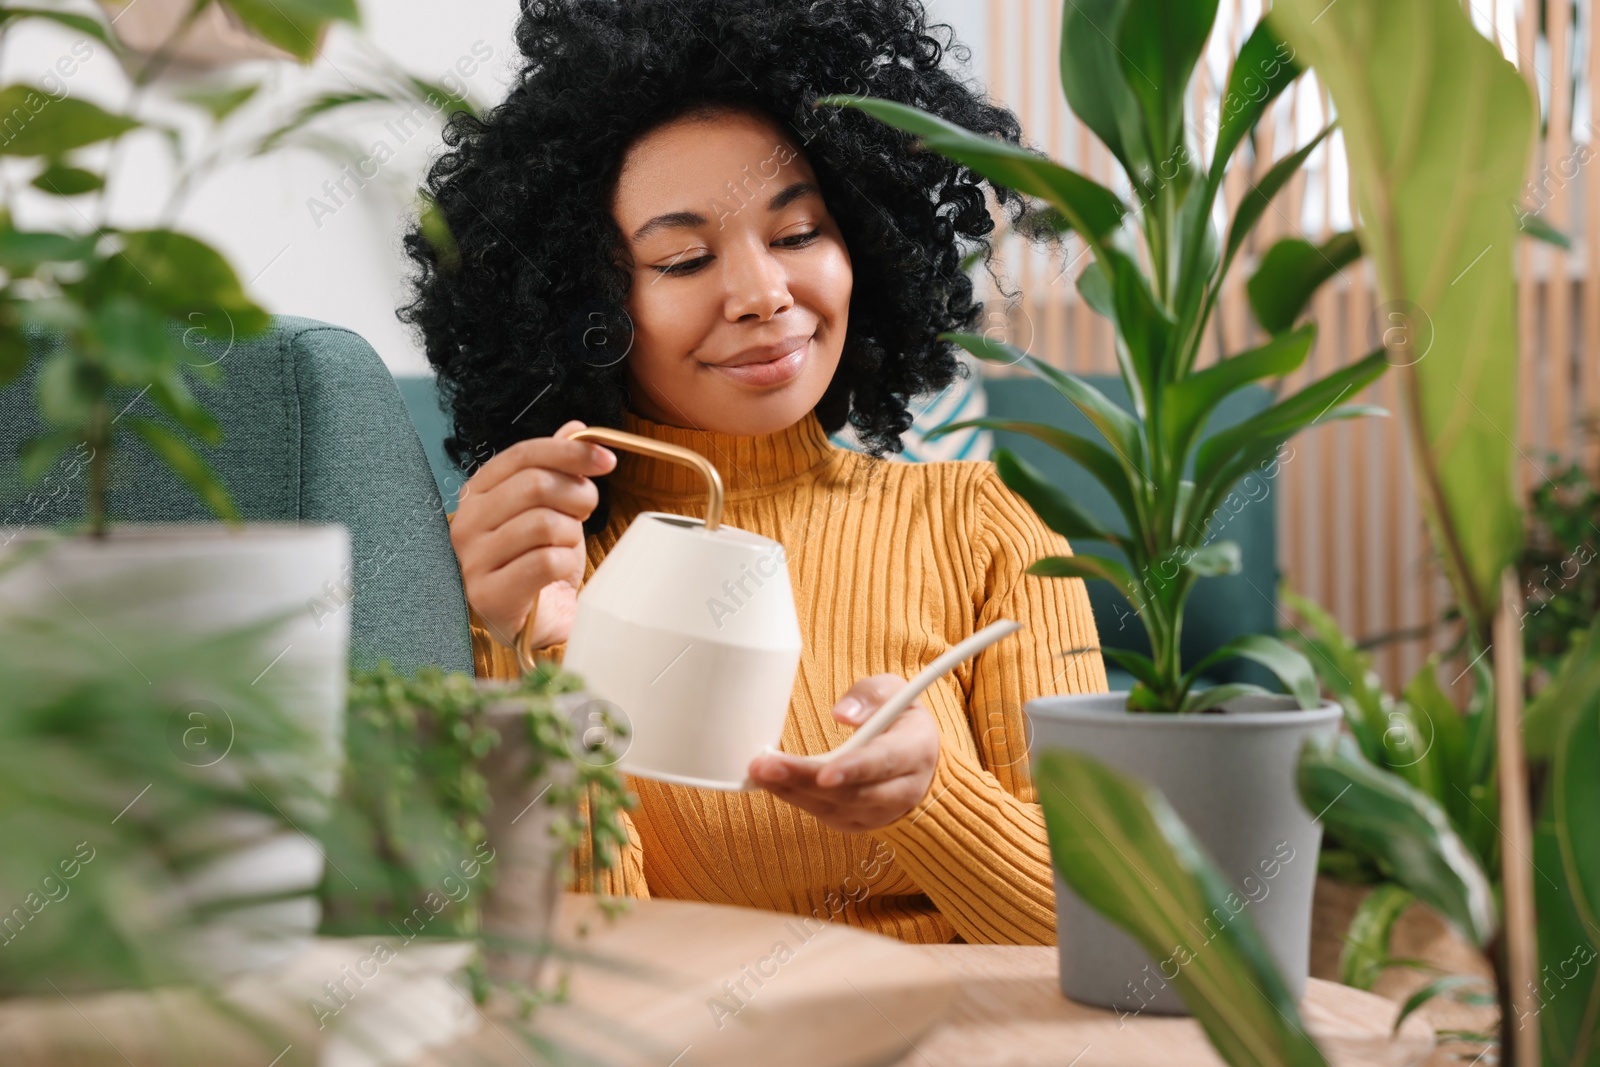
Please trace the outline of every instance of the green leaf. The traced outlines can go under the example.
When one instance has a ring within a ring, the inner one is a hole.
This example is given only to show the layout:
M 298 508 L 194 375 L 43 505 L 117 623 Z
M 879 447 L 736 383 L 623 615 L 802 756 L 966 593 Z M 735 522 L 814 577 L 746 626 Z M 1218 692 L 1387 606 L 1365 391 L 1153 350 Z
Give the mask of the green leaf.
M 1046 557 L 1031 563 L 1024 573 L 1047 577 L 1082 578 L 1096 578 L 1106 580 L 1133 603 L 1141 602 L 1134 592 L 1134 581 L 1124 565 L 1117 561 L 1102 557 L 1080 554 L 1067 557 Z
M 1517 223 L 1505 205 L 1518 203 L 1539 127 L 1537 101 L 1523 77 L 1455 0 L 1339 0 L 1282 0 L 1267 17 L 1313 69 L 1331 96 L 1345 139 L 1362 245 L 1375 266 L 1381 305 L 1401 305 L 1432 327 L 1433 343 L 1400 377 L 1406 410 L 1420 413 L 1414 431 L 1407 434 L 1424 510 L 1461 607 L 1473 624 L 1487 625 L 1498 602 L 1500 576 L 1517 555 L 1523 531 L 1515 476 L 1519 378 L 1513 261 L 1518 242 Z M 1449 58 L 1420 65 L 1417 57 Z
M 1539 1024 L 1541 1043 L 1546 1063 L 1595 1067 L 1600 1041 L 1600 968 L 1595 962 L 1600 953 L 1600 930 L 1593 925 L 1593 912 L 1580 913 L 1570 875 L 1569 860 L 1556 829 L 1555 803 L 1547 788 L 1543 810 L 1534 833 L 1533 869 L 1549 876 L 1533 878 L 1537 919 L 1538 957 L 1544 973 L 1562 983 L 1554 989 L 1542 986 L 1549 995 L 1541 995 L 1528 1013 L 1518 1014 L 1516 1025 Z
M 1138 511 L 1126 473 L 1113 455 L 1094 442 L 1051 425 L 992 417 L 984 417 L 944 425 L 926 432 L 923 438 L 931 440 L 948 433 L 975 428 L 1023 434 L 1049 445 L 1067 456 L 1093 476 L 1114 500 L 1130 530 L 1138 527 Z
M 33 485 L 49 471 L 60 453 L 80 440 L 79 435 L 70 431 L 62 431 L 41 436 L 25 443 L 18 452 L 20 476 L 25 485 Z
M 258 35 L 304 62 L 309 60 L 315 55 L 321 35 L 330 22 L 338 20 L 355 25 L 359 23 L 359 12 L 354 0 L 222 0 L 223 4 Z
M 48 232 L 25 232 L 0 226 L 0 268 L 13 275 L 29 275 L 44 263 L 81 261 L 92 255 L 96 242 L 96 237 Z
M 1239 573 L 1242 568 L 1242 559 L 1239 547 L 1235 542 L 1223 541 L 1209 544 L 1188 552 L 1183 564 L 1184 568 L 1201 577 L 1212 577 Z
M 192 237 L 166 229 L 122 233 L 122 253 L 105 261 L 93 280 L 99 291 L 121 291 L 176 318 L 190 321 L 197 313 L 220 333 L 243 338 L 263 332 L 270 324 L 270 315 L 247 297 L 233 269 L 215 249 Z M 229 329 L 221 329 L 225 319 Z
M 1582 702 L 1570 710 L 1551 769 L 1550 798 L 1554 834 L 1561 851 L 1563 874 L 1575 908 L 1592 937 L 1600 934 L 1600 819 L 1595 818 L 1600 809 L 1600 740 L 1600 691 L 1592 691 L 1581 696 Z
M 1274 244 L 1262 258 L 1260 265 L 1247 284 L 1248 299 L 1256 319 L 1268 333 L 1277 334 L 1289 329 L 1309 304 L 1317 289 L 1329 279 L 1362 257 L 1361 243 L 1353 232 L 1341 232 L 1331 236 L 1319 247 L 1299 238 L 1285 238 Z
M 104 187 L 104 179 L 99 175 L 83 169 L 69 166 L 57 162 L 50 165 L 29 183 L 34 187 L 50 194 L 63 197 L 76 196 L 98 191 Z
M 1079 409 L 1105 438 L 1130 478 L 1143 478 L 1143 450 L 1138 422 L 1127 412 L 1083 379 L 1059 370 L 1010 345 L 984 336 L 959 333 L 942 333 L 938 337 L 958 344 L 979 358 L 1005 365 L 1024 364 L 1051 384 Z
M 1154 689 L 1162 686 L 1157 667 L 1149 657 L 1131 650 L 1106 647 L 1102 646 L 1100 650 L 1102 656 L 1123 669 L 1148 688 Z
M 1305 655 L 1274 636 L 1263 634 L 1247 634 L 1233 639 L 1200 660 L 1184 676 L 1184 684 L 1192 684 L 1214 665 L 1237 657 L 1249 659 L 1271 670 L 1286 687 L 1303 709 L 1315 708 L 1322 704 L 1320 687 L 1310 662 Z
M 1157 160 L 1171 160 L 1184 143 L 1184 105 L 1193 71 L 1216 19 L 1218 0 L 1130 0 L 1120 23 L 1117 52 L 1122 63 L 1123 79 L 1141 107 L 1146 137 Z
M 1209 367 L 1181 378 L 1169 387 L 1164 396 L 1161 414 L 1170 455 L 1186 455 L 1191 443 L 1213 411 L 1228 396 L 1252 383 L 1268 377 L 1280 377 L 1291 373 L 1305 362 L 1316 336 L 1315 324 L 1307 324 L 1298 330 L 1275 337 L 1262 346 L 1221 360 Z
M 1293 50 L 1279 38 L 1268 20 L 1262 19 L 1255 27 L 1241 48 L 1230 73 L 1226 92 L 1219 106 L 1218 140 L 1210 171 L 1209 184 L 1212 189 L 1220 188 L 1227 165 L 1237 147 L 1255 126 L 1270 105 L 1302 72 Z
M 184 442 L 159 423 L 152 420 L 141 418 L 128 418 L 127 424 L 162 460 L 187 482 L 196 494 L 219 518 L 232 523 L 241 521 L 231 496 L 207 463 Z
M 72 97 L 57 98 L 40 88 L 24 84 L 13 84 L 0 90 L 0 115 L 9 116 L 0 137 L 0 156 L 59 156 L 71 150 L 115 137 L 142 124 L 132 119 L 108 113 L 93 103 Z
M 1175 987 L 1224 1060 L 1236 1067 L 1295 1067 L 1327 1063 L 1308 1036 L 1286 984 L 1247 910 L 1237 908 L 1237 895 L 1159 792 L 1083 754 L 1047 748 L 1033 760 L 1033 770 L 1056 872 L 1085 903 L 1136 940 L 1154 960 L 1176 964 Z M 1215 928 L 1203 943 L 1196 935 Z M 1217 924 L 1216 916 L 1235 917 Z
M 1364 898 L 1352 918 L 1344 939 L 1339 962 L 1341 983 L 1363 990 L 1371 990 L 1380 976 L 1391 964 L 1390 938 L 1395 924 L 1415 898 L 1403 887 L 1390 882 L 1379 885 Z
M 1314 734 L 1302 746 L 1296 777 L 1302 801 L 1346 847 L 1373 860 L 1389 879 L 1409 890 L 1472 943 L 1483 948 L 1496 930 L 1496 906 L 1490 882 L 1454 829 L 1442 808 L 1431 798 L 1395 775 L 1382 771 L 1365 759 L 1349 738 Z
M 1284 440 L 1310 425 L 1329 417 L 1337 405 L 1358 395 L 1387 369 L 1387 353 L 1380 350 L 1323 378 L 1270 408 L 1206 439 L 1196 454 L 1195 482 L 1199 486 L 1214 482 L 1226 462 L 1243 453 L 1252 457 L 1272 454 Z
M 1591 625 L 1588 629 L 1574 632 L 1567 651 L 1562 658 L 1551 681 L 1540 690 L 1526 708 L 1522 724 L 1529 758 L 1550 759 L 1555 753 L 1558 741 L 1565 730 L 1569 719 L 1577 714 L 1600 688 L 1600 626 Z
M 431 195 L 421 189 L 420 194 L 419 228 L 424 238 L 429 244 L 442 271 L 452 273 L 459 269 L 460 261 L 459 249 L 445 215 Z M 981 256 L 981 248 L 974 251 Z
M 1124 382 L 1141 418 L 1149 418 L 1153 400 L 1172 377 L 1173 320 L 1158 303 L 1150 289 L 1148 280 L 1134 258 L 1109 247 L 1100 261 L 1103 269 L 1109 269 L 1112 303 L 1118 343 L 1117 352 Z
M 50 9 L 7 6 L 0 9 L 0 29 L 5 29 L 14 21 L 31 18 L 46 19 L 93 37 L 114 51 L 120 51 L 120 43 L 107 30 L 101 19 L 70 12 Z
M 1116 43 L 1131 0 L 1076 0 L 1064 7 L 1059 58 L 1059 71 L 1064 94 L 1073 113 L 1103 142 L 1137 185 L 1147 182 L 1154 176 L 1154 161 L 1144 137 L 1139 98 L 1130 90 Z
M 1098 261 L 1091 261 L 1080 273 L 1076 282 L 1076 288 L 1090 308 L 1114 325 L 1117 321 L 1107 272 Z
M 1522 234 L 1565 250 L 1571 250 L 1572 245 L 1571 239 L 1542 216 L 1536 213 L 1518 213 L 1519 230 Z
M 1408 719 L 1414 726 L 1421 748 L 1412 752 L 1408 758 L 1414 760 L 1418 772 L 1412 780 L 1418 784 L 1431 783 L 1430 792 L 1442 802 L 1458 827 L 1466 827 L 1466 812 L 1459 807 L 1465 799 L 1460 789 L 1471 783 L 1465 719 L 1439 683 L 1437 675 L 1439 656 L 1429 658 L 1408 683 L 1402 693 L 1409 711 Z
M 820 97 L 816 106 L 834 105 L 858 108 L 896 128 L 917 136 L 922 145 L 962 164 L 999 185 L 1042 199 L 1058 209 L 1079 233 L 1092 242 L 1098 242 L 1120 226 L 1127 209 L 1114 192 L 1081 175 L 1009 142 L 971 133 L 961 127 L 916 108 L 892 101 L 843 95 Z
M 251 83 L 239 87 L 217 86 L 197 86 L 179 93 L 180 98 L 207 111 L 215 121 L 221 122 L 228 118 L 232 113 L 252 99 L 261 88 L 260 83 Z
M 1447 975 L 1429 982 L 1414 993 L 1404 1002 L 1393 1025 L 1392 1034 L 1397 1036 L 1406 1019 L 1427 1002 L 1440 996 L 1448 995 L 1460 1002 L 1479 1005 L 1491 1005 L 1497 1002 L 1491 983 L 1480 977 L 1469 975 Z
M 1372 665 L 1372 660 L 1340 627 L 1335 619 L 1314 602 L 1295 593 L 1285 585 L 1280 590 L 1280 598 L 1304 623 L 1282 635 L 1293 645 L 1300 648 L 1312 664 L 1324 689 L 1344 707 L 1346 721 L 1368 759 L 1377 764 L 1383 757 L 1382 736 L 1389 723 L 1388 715 L 1391 704 Z
M 395 97 L 381 90 L 358 90 L 354 91 L 321 94 L 300 107 L 289 119 L 261 137 L 252 150 L 251 155 L 263 155 L 277 148 L 290 136 L 303 128 L 314 119 L 333 111 L 355 105 L 367 103 L 395 103 Z
M 107 384 L 103 373 L 85 362 L 78 353 L 67 347 L 62 347 L 46 358 L 36 380 L 36 386 L 40 413 L 47 422 L 56 426 L 75 427 L 86 424 L 92 413 L 94 402 L 103 395 Z
M 1103 541 L 1121 547 L 1128 543 L 1125 538 L 1108 530 L 1094 517 L 1055 486 L 1036 468 L 1005 448 L 994 449 L 993 460 L 1003 483 L 1025 500 L 1047 526 L 1068 539 Z
M 441 123 L 447 122 L 452 115 L 460 110 L 477 116 L 480 112 L 467 96 L 454 94 L 445 86 L 412 76 L 406 74 L 405 82 L 418 99 L 438 109 L 438 119 Z
M 1220 706 L 1236 697 L 1247 695 L 1266 694 L 1268 691 L 1257 685 L 1245 683 L 1228 683 L 1190 692 L 1185 698 L 1180 709 L 1181 714 L 1191 714 L 1205 711 Z
M 122 293 L 115 293 L 93 310 L 91 317 L 96 344 L 93 353 L 116 385 L 142 385 L 174 360 L 173 346 L 167 334 L 167 317 L 163 312 Z
M 6 385 L 18 376 L 26 365 L 29 354 L 27 340 L 20 331 L 8 325 L 0 325 L 0 387 Z
M 1276 162 L 1262 179 L 1245 196 L 1238 207 L 1230 227 L 1223 263 L 1224 274 L 1251 231 L 1257 224 L 1274 198 L 1299 170 L 1306 159 L 1328 135 L 1334 127 L 1331 123 L 1310 140 L 1305 146 Z

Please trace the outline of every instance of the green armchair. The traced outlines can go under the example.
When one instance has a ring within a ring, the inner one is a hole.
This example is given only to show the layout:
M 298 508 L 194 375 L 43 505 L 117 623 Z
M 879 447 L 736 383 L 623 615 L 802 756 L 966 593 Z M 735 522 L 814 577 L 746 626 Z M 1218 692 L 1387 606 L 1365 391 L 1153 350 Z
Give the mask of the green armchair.
M 392 376 L 366 340 L 349 330 L 306 318 L 277 316 L 269 333 L 248 341 L 196 345 L 194 361 L 218 361 L 224 372 L 216 385 L 195 382 L 194 392 L 216 417 L 226 436 L 218 446 L 197 446 L 232 494 L 244 520 L 340 523 L 349 529 L 352 545 L 351 664 L 367 668 L 384 658 L 406 674 L 425 664 L 472 672 L 473 661 L 466 603 L 442 503 L 424 451 Z M 39 359 L 32 359 L 22 377 L 0 391 L 0 526 L 59 525 L 85 516 L 84 487 L 80 481 L 44 492 L 21 485 L 17 459 L 18 446 L 41 430 L 33 396 Z M 180 479 L 141 446 L 118 451 L 112 458 L 108 511 L 113 522 L 182 523 L 217 521 Z M 148 401 L 126 395 L 118 403 L 178 429 Z M 33 338 L 33 356 L 44 356 L 57 340 L 47 335 Z

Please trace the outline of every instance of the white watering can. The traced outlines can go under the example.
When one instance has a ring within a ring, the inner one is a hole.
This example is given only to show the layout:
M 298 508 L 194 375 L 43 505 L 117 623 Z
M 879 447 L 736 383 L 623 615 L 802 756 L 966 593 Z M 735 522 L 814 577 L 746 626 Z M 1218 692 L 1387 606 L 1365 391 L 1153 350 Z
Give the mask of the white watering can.
M 757 755 L 778 750 L 803 646 L 783 547 L 775 540 L 722 524 L 723 485 L 715 466 L 692 449 L 608 428 L 590 427 L 571 434 L 571 440 L 587 440 L 694 467 L 708 482 L 709 502 L 704 520 L 652 510 L 638 514 L 580 591 L 562 666 L 582 677 L 589 695 L 619 707 L 630 732 L 617 768 L 627 774 L 684 785 L 731 791 L 759 788 L 747 778 L 748 765 Z M 932 682 L 984 648 L 1023 627 L 1013 620 L 998 620 L 949 649 L 904 686 L 836 749 L 804 760 L 817 766 L 860 747 L 882 732 Z M 519 659 L 525 671 L 532 668 L 531 610 L 518 639 Z

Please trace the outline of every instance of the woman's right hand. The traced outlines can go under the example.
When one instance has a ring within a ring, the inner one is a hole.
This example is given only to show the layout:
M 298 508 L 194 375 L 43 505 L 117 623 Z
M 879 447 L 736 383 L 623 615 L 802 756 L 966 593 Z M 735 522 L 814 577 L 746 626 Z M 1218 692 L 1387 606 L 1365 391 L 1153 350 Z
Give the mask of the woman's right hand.
M 567 439 L 586 424 L 573 419 L 559 428 L 553 436 L 525 439 L 491 458 L 463 485 L 450 528 L 451 541 L 460 564 L 467 599 L 498 641 L 512 648 L 529 612 L 537 604 L 531 647 L 536 649 L 566 642 L 575 616 L 577 592 L 584 578 L 586 558 L 582 525 L 598 504 L 598 489 L 590 477 L 610 472 L 616 465 L 615 453 L 597 444 Z

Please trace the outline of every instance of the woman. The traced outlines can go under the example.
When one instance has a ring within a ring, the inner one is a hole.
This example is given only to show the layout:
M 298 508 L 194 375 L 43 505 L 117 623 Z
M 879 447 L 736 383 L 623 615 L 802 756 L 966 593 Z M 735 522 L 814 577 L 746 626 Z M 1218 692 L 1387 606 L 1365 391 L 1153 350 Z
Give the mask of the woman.
M 1071 551 L 983 462 L 897 463 L 883 459 L 910 425 L 906 399 L 948 386 L 962 367 L 939 332 L 971 329 L 982 313 L 961 266 L 963 239 L 988 253 L 992 224 L 980 179 L 855 109 L 812 109 L 818 96 L 847 91 L 910 103 L 980 133 L 1020 142 L 1018 121 L 939 68 L 943 52 L 916 0 L 533 0 L 516 30 L 526 63 L 506 101 L 483 120 L 457 116 L 428 184 L 455 244 L 408 236 L 418 288 L 402 317 L 419 328 L 454 417 L 451 458 L 471 475 L 452 520 L 481 676 L 516 676 L 515 637 L 529 617 L 540 656 L 561 657 L 579 589 L 639 511 L 703 514 L 706 490 L 687 467 L 565 439 L 584 424 L 609 425 L 686 446 L 714 460 L 726 486 L 724 522 L 784 543 L 805 645 L 781 748 L 801 755 L 827 750 L 942 651 L 1000 617 L 1026 626 L 937 683 L 879 739 L 818 772 L 780 755 L 759 757 L 749 769 L 763 791 L 729 794 L 637 779 L 629 846 L 608 877 L 611 892 L 717 901 L 840 920 L 913 942 L 1054 943 L 1053 883 L 1043 822 L 1028 773 L 1023 702 L 1037 695 L 1106 689 L 1083 583 L 1024 574 L 1032 560 Z M 827 437 L 848 421 L 871 454 L 835 449 Z M 993 190 L 1015 220 L 1025 207 L 1015 192 Z

